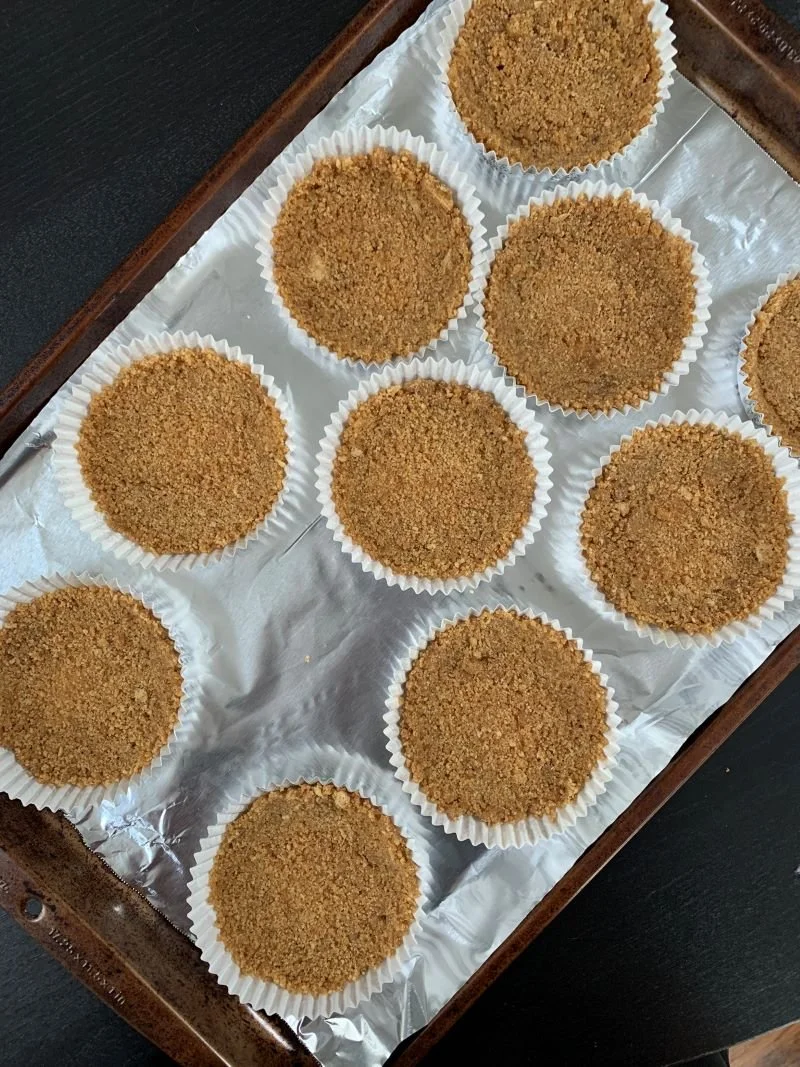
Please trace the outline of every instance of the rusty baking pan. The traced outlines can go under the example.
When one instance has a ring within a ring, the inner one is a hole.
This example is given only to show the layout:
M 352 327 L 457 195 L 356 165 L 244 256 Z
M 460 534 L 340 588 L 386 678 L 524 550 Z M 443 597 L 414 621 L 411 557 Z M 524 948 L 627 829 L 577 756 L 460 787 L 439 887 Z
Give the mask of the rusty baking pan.
M 177 1061 L 186 1064 L 285 1064 L 317 1063 L 283 1021 L 261 1017 L 230 997 L 208 972 L 191 943 L 82 844 L 77 833 L 64 818 L 0 797 L 0 904 L 77 977 Z M 0 395 L 0 445 L 5 450 L 77 367 L 342 86 L 421 14 L 426 0 L 373 0 L 183 201 L 151 236 L 127 259 Z M 800 38 L 756 0 L 669 0 L 678 46 L 678 68 L 748 131 L 790 174 L 800 179 Z M 422 1061 L 449 1027 L 481 993 L 800 662 L 800 631 L 796 631 L 685 744 L 679 753 L 579 860 L 438 1014 L 391 1058 L 402 1067 Z

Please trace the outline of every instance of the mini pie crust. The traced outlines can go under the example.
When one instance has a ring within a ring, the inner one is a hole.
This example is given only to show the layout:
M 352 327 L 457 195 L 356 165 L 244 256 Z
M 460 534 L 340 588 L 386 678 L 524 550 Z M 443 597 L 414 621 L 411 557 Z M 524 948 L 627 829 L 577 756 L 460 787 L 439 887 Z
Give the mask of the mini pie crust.
M 590 575 L 602 594 L 616 609 L 642 624 L 689 634 L 709 634 L 734 621 L 746 619 L 777 591 L 785 571 L 791 522 L 786 492 L 768 457 L 757 443 L 714 426 L 668 424 L 639 430 L 612 455 L 589 494 L 580 521 L 582 550 Z
M 607 727 L 607 699 L 605 689 L 575 643 L 558 630 L 540 620 L 506 610 L 486 611 L 442 629 L 414 660 L 405 682 L 400 712 L 399 733 L 404 757 L 412 779 L 434 805 L 453 819 L 468 814 L 490 825 L 550 816 L 575 800 L 604 754 Z
M 378 148 L 369 153 L 350 157 L 331 157 L 318 160 L 309 174 L 295 184 L 282 208 L 273 232 L 273 271 L 278 290 L 293 319 L 316 341 L 339 357 L 378 363 L 413 353 L 437 339 L 461 307 L 468 289 L 471 270 L 470 229 L 451 189 L 410 153 Z
M 156 757 L 177 724 L 183 692 L 179 655 L 166 629 L 146 606 L 132 596 L 107 587 L 70 587 L 42 594 L 29 603 L 19 604 L 10 611 L 0 629 L 0 745 L 11 750 L 19 763 L 38 781 L 55 786 L 85 787 L 112 784 L 139 772 Z
M 778 288 L 762 306 L 745 341 L 743 363 L 753 401 L 757 411 L 784 445 L 800 454 L 800 277 L 796 277 Z
M 543 401 L 578 411 L 605 412 L 639 404 L 660 387 L 665 374 L 681 356 L 686 338 L 691 333 L 696 295 L 691 244 L 667 230 L 628 196 L 563 199 L 549 206 L 539 206 L 513 223 L 492 264 L 485 297 L 486 333 L 500 363 L 530 393 Z
M 525 435 L 490 393 L 455 383 L 418 379 L 382 390 L 361 403 L 347 418 L 334 462 L 331 491 L 337 514 L 347 535 L 373 558 L 400 574 L 442 579 L 474 575 L 507 556 L 530 516 L 537 474 L 527 451 Z
M 284 483 L 287 454 L 287 431 L 274 401 L 248 366 L 206 349 L 180 348 L 168 353 L 148 356 L 123 369 L 113 381 L 93 397 L 80 428 L 77 451 L 83 479 L 109 526 L 155 554 L 206 553 L 226 546 L 255 529 L 273 509 Z
M 412 925 L 420 895 L 418 871 L 406 842 L 393 820 L 368 800 L 348 790 L 331 785 L 301 784 L 264 793 L 227 827 L 210 874 L 210 898 L 222 942 L 243 973 L 293 992 L 320 995 L 340 989 L 396 953 Z
M 650 121 L 658 101 L 661 66 L 655 47 L 655 38 L 647 16 L 649 5 L 641 0 L 557 0 L 475 0 L 455 43 L 447 74 L 456 110 L 476 140 L 499 157 L 528 167 L 570 170 L 596 164 L 623 150 Z

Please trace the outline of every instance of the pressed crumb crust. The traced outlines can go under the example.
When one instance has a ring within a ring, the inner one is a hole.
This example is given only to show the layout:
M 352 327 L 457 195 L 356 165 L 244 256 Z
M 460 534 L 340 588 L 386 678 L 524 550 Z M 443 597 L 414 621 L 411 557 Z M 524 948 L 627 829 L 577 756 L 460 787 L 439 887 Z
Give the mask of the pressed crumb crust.
M 565 170 L 600 162 L 626 147 L 651 120 L 657 101 L 661 68 L 647 14 L 650 5 L 638 0 L 474 0 L 453 50 L 448 75 L 455 106 L 475 139 L 500 156 L 527 166 Z
M 148 356 L 123 369 L 111 384 L 94 396 L 80 428 L 77 450 L 82 473 L 93 499 L 109 526 L 155 554 L 209 552 L 234 542 L 255 528 L 274 507 L 283 485 L 287 453 L 286 429 L 274 402 L 249 367 L 210 350 L 183 348 L 164 354 Z
M 777 289 L 762 307 L 746 340 L 744 355 L 744 368 L 749 380 L 750 391 L 756 408 L 785 446 L 800 453 L 800 278 L 795 278 Z
M 636 432 L 608 462 L 589 494 L 582 516 L 581 533 L 582 549 L 591 577 L 605 597 L 620 611 L 645 624 L 691 634 L 708 634 L 731 622 L 747 618 L 775 592 L 783 577 L 787 558 L 790 516 L 782 480 L 776 475 L 771 460 L 756 443 L 712 426 L 683 425 L 662 425 Z
M 144 605 L 129 595 L 104 587 L 77 587 L 48 592 L 11 610 L 0 630 L 0 745 L 13 751 L 15 758 L 38 781 L 56 786 L 69 785 L 81 787 L 110 784 L 137 773 L 155 758 L 177 724 L 182 688 L 179 655 L 166 629 Z
M 606 691 L 576 645 L 548 624 L 499 609 L 461 621 L 437 634 L 414 661 L 405 683 L 401 706 L 400 739 L 411 777 L 434 804 L 453 819 L 468 814 L 490 825 L 533 817 L 553 816 L 558 809 L 575 800 L 604 753 L 606 727 Z
M 291 992 L 318 995 L 340 989 L 397 952 L 412 923 L 419 898 L 418 872 L 405 840 L 392 819 L 367 800 L 341 787 L 301 784 L 262 795 L 226 829 L 210 875 L 210 898 L 223 944 L 244 974 L 281 986 Z
M 469 227 L 450 189 L 409 152 L 394 153 L 381 148 L 360 156 L 324 158 L 316 163 L 309 175 L 295 184 L 282 208 L 273 233 L 273 266 L 276 285 L 291 315 L 308 334 L 337 355 L 376 363 L 412 353 L 436 339 L 462 304 L 470 283 L 471 255 Z
M 382 390 L 359 405 L 347 419 L 333 466 L 332 498 L 345 532 L 372 557 L 400 574 L 443 579 L 474 574 L 504 559 L 519 536 L 531 513 L 536 475 L 526 448 L 525 435 L 489 393 L 463 385 L 427 380 L 417 380 Z
M 695 297 L 691 244 L 668 231 L 627 195 L 620 198 L 563 199 L 514 222 L 493 263 L 485 297 L 486 332 L 500 362 L 518 382 L 539 399 L 568 408 L 596 412 L 638 404 L 661 385 L 665 374 L 679 357 L 692 327 Z

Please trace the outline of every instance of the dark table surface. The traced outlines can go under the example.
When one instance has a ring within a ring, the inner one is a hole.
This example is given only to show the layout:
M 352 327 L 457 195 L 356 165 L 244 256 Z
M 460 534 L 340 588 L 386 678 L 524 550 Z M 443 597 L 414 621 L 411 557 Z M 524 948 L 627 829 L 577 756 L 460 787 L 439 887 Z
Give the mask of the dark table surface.
M 800 674 L 795 674 L 767 701 L 696 776 L 553 923 L 445 1040 L 434 1060 L 454 1054 L 464 1063 L 612 1064 L 660 1067 L 734 1042 L 800 1017 Z M 2 249 L 0 276 L 0 385 L 5 384 L 361 7 L 361 0 L 325 0 L 317 5 L 273 0 L 6 0 L 0 7 L 0 210 Z M 167 1061 L 68 975 L 0 911 L 0 1062 L 6 1067 L 141 1065 Z M 771 6 L 800 27 L 798 0 L 771 0 Z

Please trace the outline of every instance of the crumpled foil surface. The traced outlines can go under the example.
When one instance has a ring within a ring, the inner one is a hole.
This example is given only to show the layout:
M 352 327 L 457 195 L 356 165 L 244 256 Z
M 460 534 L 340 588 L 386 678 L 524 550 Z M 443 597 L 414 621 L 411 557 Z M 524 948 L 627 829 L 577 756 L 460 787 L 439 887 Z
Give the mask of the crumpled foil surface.
M 575 573 L 555 550 L 571 528 L 560 487 L 596 461 L 629 428 L 665 412 L 706 407 L 744 415 L 737 389 L 737 349 L 751 309 L 770 281 L 800 259 L 800 190 L 735 123 L 679 75 L 645 153 L 626 180 L 662 203 L 690 229 L 709 265 L 712 287 L 712 316 L 700 359 L 678 386 L 646 411 L 595 422 L 539 411 L 553 454 L 555 489 L 549 515 L 531 550 L 498 580 L 472 594 L 433 599 L 378 583 L 343 555 L 320 519 L 311 482 L 294 526 L 281 540 L 254 546 L 220 565 L 160 576 L 170 588 L 207 662 L 203 716 L 180 759 L 122 802 L 90 811 L 78 826 L 87 844 L 178 928 L 187 931 L 186 888 L 193 856 L 204 831 L 253 770 L 267 763 L 281 767 L 281 753 L 314 740 L 363 754 L 384 770 L 387 790 L 396 788 L 384 746 L 382 715 L 392 660 L 402 650 L 410 628 L 477 602 L 517 603 L 544 611 L 579 634 L 603 664 L 621 706 L 620 757 L 614 780 L 591 813 L 569 831 L 539 846 L 504 853 L 476 848 L 430 827 L 435 887 L 417 953 L 399 980 L 343 1017 L 291 1022 L 323 1064 L 380 1065 L 402 1039 L 426 1023 L 663 767 L 697 726 L 732 694 L 800 620 L 800 602 L 733 646 L 691 652 L 654 645 L 600 618 L 581 601 Z M 293 347 L 260 278 L 255 248 L 261 204 L 274 179 L 276 160 L 206 233 L 103 344 L 113 345 L 162 329 L 208 332 L 250 352 L 292 399 L 313 453 L 330 414 L 353 385 L 353 370 L 319 364 Z M 471 176 L 483 203 L 488 235 L 536 188 L 499 181 L 454 133 L 436 88 L 433 48 L 444 5 L 435 0 L 419 21 L 340 92 L 295 142 L 295 148 L 351 123 L 395 125 L 439 142 Z M 81 533 L 57 494 L 50 446 L 59 393 L 0 464 L 0 587 L 5 589 L 50 572 L 87 570 L 135 581 L 136 577 Z M 473 312 L 442 356 L 479 359 Z

